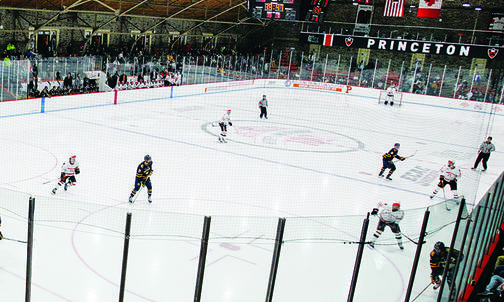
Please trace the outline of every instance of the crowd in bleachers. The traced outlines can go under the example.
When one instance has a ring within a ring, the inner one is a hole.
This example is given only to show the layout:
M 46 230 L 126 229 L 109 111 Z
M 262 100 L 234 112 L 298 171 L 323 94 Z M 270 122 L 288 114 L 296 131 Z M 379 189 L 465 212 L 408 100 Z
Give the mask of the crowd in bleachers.
M 179 86 L 181 83 L 182 77 L 180 72 L 171 72 L 163 71 L 160 73 L 155 69 L 147 76 L 140 72 L 136 77 L 128 76 L 124 73 L 120 75 L 117 72 L 113 75 L 107 75 L 107 84 L 111 89 L 118 90 L 140 89 L 143 88 L 151 88 L 167 86 Z
M 48 97 L 66 95 L 87 93 L 96 92 L 98 91 L 98 86 L 95 79 L 89 79 L 86 74 L 82 80 L 80 74 L 76 74 L 74 78 L 71 73 L 68 73 L 66 77 L 62 80 L 58 75 L 55 80 L 42 82 L 40 84 L 37 77 L 34 75 L 28 84 L 28 98 L 33 98 Z

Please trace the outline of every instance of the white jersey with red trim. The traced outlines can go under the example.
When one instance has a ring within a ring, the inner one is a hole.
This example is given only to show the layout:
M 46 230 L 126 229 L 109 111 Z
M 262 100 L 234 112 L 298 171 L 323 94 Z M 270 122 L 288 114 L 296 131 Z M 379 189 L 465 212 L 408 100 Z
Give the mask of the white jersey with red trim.
M 397 90 L 395 86 L 391 86 L 389 87 L 388 87 L 386 92 L 387 94 L 387 96 L 394 96 L 397 91 Z
M 67 161 L 63 163 L 62 167 L 61 172 L 65 173 L 65 176 L 74 176 L 75 174 L 75 168 L 76 170 L 79 166 L 79 164 L 77 160 L 75 159 L 73 164 L 70 163 L 70 159 L 67 160 Z
M 442 176 L 444 177 L 446 181 L 451 181 L 455 179 L 457 179 L 461 177 L 461 171 L 458 167 L 452 166 L 454 168 L 449 167 L 448 165 L 444 165 L 441 169 L 440 171 Z
M 227 112 L 226 112 L 221 119 L 220 122 L 221 123 L 225 125 L 229 125 L 230 121 L 231 122 L 229 113 Z
M 386 203 L 384 204 L 383 204 L 381 208 L 382 208 L 379 214 L 380 220 L 381 220 L 386 223 L 399 223 L 404 217 L 404 211 L 400 209 L 395 210 L 394 212 L 392 208 L 393 206 Z

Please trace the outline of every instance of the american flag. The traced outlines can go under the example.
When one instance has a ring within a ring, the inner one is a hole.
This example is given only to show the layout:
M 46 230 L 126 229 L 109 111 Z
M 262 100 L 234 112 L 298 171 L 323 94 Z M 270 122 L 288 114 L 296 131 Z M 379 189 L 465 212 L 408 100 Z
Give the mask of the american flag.
M 385 3 L 384 11 L 383 16 L 394 17 L 402 17 L 404 13 L 404 5 L 406 0 L 386 0 Z

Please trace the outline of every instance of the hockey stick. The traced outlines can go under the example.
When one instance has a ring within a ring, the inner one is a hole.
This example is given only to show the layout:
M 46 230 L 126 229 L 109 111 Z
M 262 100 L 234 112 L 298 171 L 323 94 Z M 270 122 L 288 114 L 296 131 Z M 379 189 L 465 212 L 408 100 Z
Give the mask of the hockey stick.
M 417 245 L 418 245 L 418 242 L 415 241 L 408 236 L 403 233 L 401 233 L 404 237 L 413 243 Z
M 3 239 L 5 240 L 17 242 L 26 244 L 28 242 L 26 241 L 25 241 L 14 239 L 4 237 Z
M 430 281 L 427 286 L 412 300 L 410 301 L 413 302 L 425 292 L 425 289 L 426 291 L 428 287 L 429 288 L 432 283 Z
M 61 178 L 59 177 L 54 179 L 48 180 L 42 183 L 43 184 L 47 184 L 55 181 Z
M 419 150 L 415 150 L 411 155 L 404 157 L 405 159 L 410 158 L 416 155 L 418 151 Z

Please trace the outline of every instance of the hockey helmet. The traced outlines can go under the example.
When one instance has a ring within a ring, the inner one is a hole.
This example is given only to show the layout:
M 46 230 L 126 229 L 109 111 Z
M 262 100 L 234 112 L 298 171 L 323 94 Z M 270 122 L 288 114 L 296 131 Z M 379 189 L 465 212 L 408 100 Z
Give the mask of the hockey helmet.
M 395 201 L 392 205 L 394 207 L 398 207 L 399 209 L 400 205 L 400 202 L 399 201 Z
M 394 148 L 399 149 L 400 147 L 400 143 L 395 143 L 394 146 Z
M 144 156 L 144 161 L 151 161 L 152 160 L 150 154 L 149 156 L 148 154 Z
M 455 162 L 453 160 L 449 160 L 448 162 L 448 166 L 450 167 L 454 167 L 455 166 Z
M 227 109 L 227 113 L 230 114 L 231 113 L 231 109 Z
M 445 245 L 443 242 L 439 241 L 435 243 L 434 248 L 435 251 L 438 252 L 438 253 L 446 250 Z
M 492 141 L 493 138 L 490 136 L 486 139 L 489 141 Z
M 75 154 L 71 154 L 69 158 L 69 162 L 70 164 L 74 164 L 76 160 L 76 156 Z

